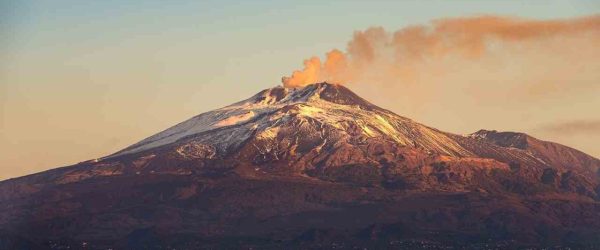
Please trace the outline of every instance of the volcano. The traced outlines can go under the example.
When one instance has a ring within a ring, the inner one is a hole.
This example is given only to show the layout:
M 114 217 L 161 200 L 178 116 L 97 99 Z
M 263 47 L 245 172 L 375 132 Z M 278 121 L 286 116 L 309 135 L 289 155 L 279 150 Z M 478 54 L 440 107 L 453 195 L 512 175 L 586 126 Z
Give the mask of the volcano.
M 600 160 L 563 145 L 537 139 L 522 133 L 481 130 L 469 135 L 458 135 L 435 129 L 371 104 L 341 85 L 319 83 L 296 89 L 273 87 L 235 104 L 198 115 L 106 157 L 0 182 L 0 249 L 195 249 L 236 248 L 282 249 L 331 248 L 390 248 L 395 249 L 502 248 L 549 247 L 600 248 Z

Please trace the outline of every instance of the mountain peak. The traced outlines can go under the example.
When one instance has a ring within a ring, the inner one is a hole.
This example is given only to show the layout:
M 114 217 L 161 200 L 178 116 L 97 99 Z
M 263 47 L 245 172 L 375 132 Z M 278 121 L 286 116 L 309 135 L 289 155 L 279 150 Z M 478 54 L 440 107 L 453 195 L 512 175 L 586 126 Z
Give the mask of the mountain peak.
M 528 140 L 530 136 L 524 133 L 506 131 L 508 132 L 500 132 L 496 130 L 488 130 L 482 129 L 474 133 L 470 134 L 470 137 L 478 139 L 484 139 L 495 144 L 499 146 L 505 147 L 509 147 L 521 149 L 527 149 L 528 144 Z
M 433 238 L 471 241 L 478 238 L 484 240 L 471 247 L 462 243 L 456 247 L 478 248 L 485 244 L 491 248 L 523 248 L 510 243 L 521 239 L 525 247 L 532 247 L 534 239 L 558 238 L 576 242 L 597 242 L 600 226 L 600 160 L 560 144 L 540 140 L 522 133 L 481 130 L 467 136 L 440 131 L 372 105 L 342 85 L 317 83 L 300 88 L 276 87 L 264 90 L 243 101 L 195 116 L 107 157 L 24 177 L 0 182 L 0 249 L 79 248 L 83 245 L 93 249 L 181 248 L 186 249 L 201 246 L 208 248 L 338 248 L 390 246 L 396 248 L 443 247 L 433 241 L 422 241 L 422 237 L 431 235 L 432 221 L 441 226 Z M 241 242 L 237 245 L 211 245 L 212 242 Z
M 297 146 L 300 148 L 305 146 L 309 148 L 320 144 L 334 147 L 353 141 L 363 141 L 369 138 L 382 141 L 389 141 L 404 146 L 418 147 L 431 152 L 437 152 L 455 156 L 468 156 L 472 154 L 450 139 L 446 134 L 395 114 L 370 103 L 341 85 L 323 82 L 313 84 L 300 88 L 285 88 L 280 86 L 264 90 L 245 100 L 225 107 L 198 115 L 141 141 L 109 157 L 140 152 L 156 148 L 174 146 L 194 140 L 213 147 L 222 154 L 233 152 L 254 138 L 274 138 L 280 133 L 284 137 L 294 137 L 294 146 L 301 138 L 321 135 L 313 140 L 319 144 L 310 143 Z
M 596 175 L 600 176 L 600 160 L 586 154 L 578 150 L 557 143 L 540 140 L 525 133 L 517 132 L 501 132 L 494 130 L 483 130 L 483 129 L 469 135 L 470 138 L 488 142 L 501 147 L 517 149 L 522 150 L 535 157 L 545 163 L 554 166 L 559 169 L 577 169 L 591 176 Z
M 376 106 L 360 97 L 350 90 L 342 85 L 324 82 L 312 84 L 298 88 L 287 88 L 279 86 L 264 90 L 247 100 L 240 103 L 265 104 L 286 104 L 302 102 L 307 102 L 324 101 L 342 105 L 357 106 L 363 109 L 369 110 L 377 108 Z
M 286 148 L 295 153 L 314 148 L 336 149 L 342 145 L 352 145 L 370 142 L 390 143 L 403 147 L 417 148 L 426 152 L 456 157 L 465 157 L 482 156 L 501 159 L 512 162 L 528 160 L 528 164 L 539 166 L 547 166 L 551 165 L 576 167 L 589 173 L 598 169 L 598 161 L 580 152 L 558 144 L 540 141 L 524 133 L 508 132 L 500 132 L 493 130 L 480 130 L 466 137 L 459 136 L 437 130 L 373 105 L 341 85 L 322 82 L 299 88 L 285 88 L 280 86 L 266 89 L 243 101 L 215 110 L 200 114 L 143 140 L 108 157 L 108 158 L 139 153 L 146 151 L 170 150 L 188 146 L 199 150 L 204 154 L 222 157 L 239 151 L 246 146 L 257 147 L 264 152 L 280 152 L 281 148 Z M 314 154 L 321 155 L 318 149 Z

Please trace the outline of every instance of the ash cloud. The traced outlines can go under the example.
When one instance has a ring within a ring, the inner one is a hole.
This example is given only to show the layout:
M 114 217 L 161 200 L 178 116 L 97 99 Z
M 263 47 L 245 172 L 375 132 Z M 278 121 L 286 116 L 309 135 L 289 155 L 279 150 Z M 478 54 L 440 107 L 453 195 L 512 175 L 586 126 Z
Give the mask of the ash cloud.
M 478 84 L 482 86 L 496 86 L 491 89 L 473 86 L 467 88 L 475 94 L 502 88 L 506 91 L 518 90 L 520 95 L 527 97 L 544 95 L 549 92 L 561 91 L 566 88 L 596 85 L 600 75 L 599 50 L 595 48 L 600 42 L 600 15 L 578 18 L 554 20 L 534 20 L 511 17 L 487 16 L 439 19 L 424 25 L 409 26 L 393 32 L 377 27 L 355 32 L 345 51 L 335 49 L 327 53 L 323 61 L 318 57 L 311 57 L 304 62 L 304 68 L 293 72 L 290 76 L 281 78 L 285 87 L 298 87 L 317 82 L 324 81 L 356 85 L 364 84 L 406 86 L 412 86 L 412 91 L 417 92 L 427 91 L 440 85 Z

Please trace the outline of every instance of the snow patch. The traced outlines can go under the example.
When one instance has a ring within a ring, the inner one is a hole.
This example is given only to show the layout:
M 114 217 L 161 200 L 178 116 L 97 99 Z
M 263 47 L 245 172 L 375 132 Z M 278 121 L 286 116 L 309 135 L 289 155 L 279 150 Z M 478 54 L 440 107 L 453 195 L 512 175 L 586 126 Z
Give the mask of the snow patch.
M 369 128 L 369 126 L 362 123 L 358 123 L 361 128 L 366 135 L 370 137 L 374 137 L 378 135 L 373 131 L 373 130 Z
M 310 106 L 303 105 L 299 106 L 298 114 L 309 117 L 313 117 L 318 114 L 321 114 L 325 112 L 323 109 L 311 106 Z
M 257 135 L 257 138 L 262 139 L 274 139 L 277 135 L 279 131 L 279 127 L 269 127 Z
M 229 117 L 216 123 L 214 126 L 217 127 L 229 126 L 237 124 L 248 120 L 255 116 L 255 114 L 253 111 L 249 111 L 249 112 L 239 115 Z
M 202 158 L 211 159 L 215 158 L 216 154 L 216 151 L 214 147 L 200 143 L 196 142 L 191 142 L 176 149 L 176 152 L 181 156 L 185 158 L 192 159 L 198 159 Z

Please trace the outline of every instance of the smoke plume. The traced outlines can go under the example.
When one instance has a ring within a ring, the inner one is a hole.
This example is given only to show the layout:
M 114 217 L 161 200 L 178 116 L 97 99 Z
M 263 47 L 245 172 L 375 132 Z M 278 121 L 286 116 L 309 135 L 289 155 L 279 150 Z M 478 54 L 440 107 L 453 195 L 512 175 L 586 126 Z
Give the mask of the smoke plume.
M 573 69 L 571 62 L 580 67 L 581 61 L 569 62 L 574 54 L 583 54 L 584 59 L 598 58 L 598 50 L 594 48 L 600 43 L 600 15 L 564 20 L 532 20 L 517 18 L 490 16 L 433 20 L 429 25 L 409 26 L 394 32 L 387 31 L 380 27 L 373 27 L 366 30 L 355 32 L 345 51 L 335 49 L 327 53 L 323 61 L 316 57 L 305 60 L 303 69 L 293 72 L 291 76 L 282 78 L 283 86 L 292 88 L 323 81 L 338 83 L 357 84 L 361 83 L 378 84 L 388 84 L 421 85 L 425 88 L 435 80 L 462 80 L 455 74 L 470 73 L 474 79 L 485 79 L 499 73 L 509 73 L 506 80 L 525 82 L 525 91 L 533 95 L 548 88 L 555 88 L 552 82 L 539 83 L 546 79 L 552 79 L 544 73 L 543 66 L 549 64 L 548 70 L 553 70 L 557 67 L 562 75 Z M 523 70 L 531 70 L 527 77 L 517 68 L 509 66 L 514 61 Z M 583 68 L 589 71 L 598 69 L 598 62 Z M 587 72 L 595 77 L 594 84 L 598 83 L 597 73 Z M 457 67 L 466 67 L 457 71 Z

